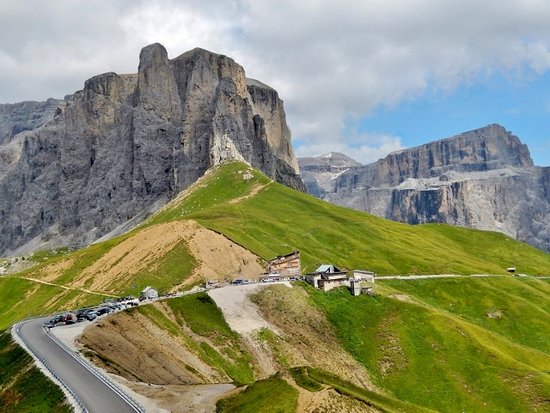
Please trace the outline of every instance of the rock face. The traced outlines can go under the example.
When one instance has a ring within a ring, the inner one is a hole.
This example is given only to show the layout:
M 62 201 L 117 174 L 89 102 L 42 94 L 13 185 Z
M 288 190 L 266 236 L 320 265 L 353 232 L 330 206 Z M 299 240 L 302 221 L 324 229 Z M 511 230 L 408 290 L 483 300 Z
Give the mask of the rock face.
M 62 245 L 79 246 L 92 242 L 128 220 L 143 217 L 202 176 L 207 169 L 229 159 L 243 160 L 280 182 L 305 191 L 291 145 L 282 102 L 275 90 L 257 81 L 246 79 L 243 68 L 227 57 L 196 48 L 170 61 L 164 46 L 153 44 L 141 50 L 138 74 L 122 75 L 108 72 L 85 81 L 84 88 L 63 100 L 0 106 L 0 255 Z
M 499 231 L 550 253 L 550 167 L 534 167 L 527 147 L 516 137 L 499 125 L 489 126 L 414 148 L 393 153 L 372 164 L 361 166 L 349 165 L 348 169 L 335 174 L 333 179 L 317 178 L 323 174 L 311 169 L 312 161 L 299 159 L 304 180 L 310 192 L 330 202 L 361 210 L 390 219 L 413 224 L 431 222 L 440 222 L 486 230 Z

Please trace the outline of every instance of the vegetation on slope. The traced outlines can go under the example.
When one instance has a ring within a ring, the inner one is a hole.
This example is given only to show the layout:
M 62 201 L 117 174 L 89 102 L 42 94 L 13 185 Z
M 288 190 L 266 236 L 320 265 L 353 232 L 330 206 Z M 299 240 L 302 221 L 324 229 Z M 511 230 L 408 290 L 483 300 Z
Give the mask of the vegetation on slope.
M 245 390 L 231 397 L 218 401 L 216 408 L 217 413 L 228 413 L 232 412 L 247 413 L 255 413 L 259 412 L 266 413 L 295 413 L 298 397 L 298 391 L 281 378 L 276 375 L 267 379 L 257 381 L 253 384 L 249 385 Z
M 251 366 L 251 356 L 243 348 L 239 335 L 231 329 L 225 320 L 222 313 L 211 298 L 205 293 L 199 293 L 168 301 L 169 305 L 180 324 L 186 323 L 196 335 L 208 338 L 214 344 L 215 348 L 205 342 L 200 343 L 201 348 L 207 356 L 211 365 L 223 371 L 237 383 L 250 383 L 254 381 L 254 376 Z
M 245 349 L 240 336 L 229 328 L 218 308 L 208 295 L 199 293 L 139 307 L 113 315 L 86 329 L 79 340 L 85 348 L 86 355 L 112 372 L 128 379 L 163 385 L 170 384 L 192 384 L 225 383 L 248 384 L 254 381 L 252 357 Z
M 320 263 L 329 262 L 348 268 L 369 268 L 380 274 L 453 273 L 461 274 L 482 273 L 504 273 L 507 267 L 515 265 L 521 273 L 544 274 L 550 270 L 550 255 L 498 233 L 480 231 L 437 224 L 411 226 L 378 218 L 368 214 L 336 206 L 270 181 L 259 172 L 237 162 L 224 165 L 210 175 L 188 196 L 172 204 L 154 217 L 147 225 L 151 225 L 175 219 L 194 219 L 206 227 L 222 233 L 241 245 L 266 259 L 297 249 L 301 251 L 306 270 L 312 270 Z M 242 195 L 257 190 L 257 195 L 248 198 Z
M 58 412 L 63 413 L 73 411 L 66 403 L 65 396 L 61 390 L 41 373 L 37 368 L 33 366 L 31 357 L 20 347 L 13 342 L 8 330 L 0 331 L 0 413 L 27 413 Z
M 56 286 L 40 284 L 24 279 L 8 276 L 4 276 L 0 278 L 0 329 L 4 329 L 10 326 L 17 321 L 34 315 L 49 314 L 65 309 L 70 309 L 95 303 L 100 302 L 102 297 L 90 294 L 77 290 L 69 290 Z
M 187 246 L 186 242 L 180 241 L 167 246 L 161 251 L 144 251 L 143 243 L 159 237 L 158 231 L 152 231 L 145 233 L 136 230 L 104 242 L 92 245 L 77 251 L 54 255 L 47 252 L 40 252 L 33 255 L 32 259 L 36 261 L 37 265 L 17 275 L 35 279 L 46 279 L 60 285 L 71 286 L 98 291 L 109 294 L 124 295 L 130 294 L 137 295 L 146 285 L 154 285 L 160 292 L 166 292 L 183 281 L 192 271 L 196 263 Z M 149 265 L 138 265 L 140 260 L 129 257 L 132 253 L 136 255 L 141 252 L 141 260 Z M 99 284 L 98 279 L 106 279 Z
M 550 392 L 550 358 L 549 353 L 521 344 L 524 332 L 506 328 L 501 330 L 480 327 L 465 316 L 448 311 L 449 303 L 434 308 L 417 296 L 398 295 L 399 300 L 386 295 L 352 297 L 345 288 L 324 293 L 307 287 L 311 300 L 325 311 L 344 347 L 367 368 L 377 385 L 393 394 L 398 399 L 439 411 L 545 411 L 550 407 L 547 396 Z M 474 312 L 484 313 L 484 287 L 473 290 L 457 288 L 451 291 L 457 301 L 467 301 Z M 516 313 L 516 322 L 530 324 L 530 314 Z M 550 332 L 550 320 L 547 314 L 540 321 Z M 445 280 L 429 280 L 440 288 L 445 286 Z M 503 283 L 520 281 L 502 278 Z M 378 283 L 377 288 L 383 292 L 385 288 Z M 508 285 L 509 292 L 514 289 L 514 285 Z
M 389 280 L 382 281 L 384 286 L 419 299 L 433 308 L 443 309 L 447 312 L 525 346 L 550 354 L 549 326 L 550 304 L 550 285 L 542 280 L 531 278 L 496 277 L 498 278 L 453 278 L 441 279 L 434 283 L 431 279 L 413 281 Z

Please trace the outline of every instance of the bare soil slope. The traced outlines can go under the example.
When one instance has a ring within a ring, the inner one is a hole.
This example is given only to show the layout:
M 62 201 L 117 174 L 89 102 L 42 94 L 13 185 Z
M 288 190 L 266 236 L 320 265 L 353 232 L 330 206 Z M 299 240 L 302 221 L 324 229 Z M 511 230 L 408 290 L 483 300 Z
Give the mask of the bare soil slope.
M 91 358 L 99 365 L 108 371 L 119 375 L 129 380 L 160 385 L 217 383 L 231 381 L 228 377 L 215 370 L 206 364 L 177 337 L 160 328 L 147 317 L 137 312 L 128 313 L 122 312 L 92 325 L 85 330 L 79 340 L 82 345 L 89 350 L 84 353 Z
M 238 278 L 254 278 L 263 272 L 264 268 L 259 257 L 231 241 L 222 235 L 205 228 L 193 220 L 163 223 L 147 227 L 133 233 L 128 237 L 115 245 L 88 265 L 72 256 L 41 267 L 30 274 L 30 277 L 50 282 L 63 281 L 63 284 L 75 288 L 85 288 L 89 290 L 113 293 L 119 292 L 122 285 L 131 285 L 140 274 L 153 273 L 160 278 L 164 275 L 159 267 L 169 253 L 178 253 L 178 249 L 186 249 L 180 254 L 189 254 L 196 263 L 190 273 L 183 269 L 175 275 L 173 291 L 183 286 L 203 280 L 223 278 L 233 279 Z M 69 280 L 67 274 L 73 274 Z

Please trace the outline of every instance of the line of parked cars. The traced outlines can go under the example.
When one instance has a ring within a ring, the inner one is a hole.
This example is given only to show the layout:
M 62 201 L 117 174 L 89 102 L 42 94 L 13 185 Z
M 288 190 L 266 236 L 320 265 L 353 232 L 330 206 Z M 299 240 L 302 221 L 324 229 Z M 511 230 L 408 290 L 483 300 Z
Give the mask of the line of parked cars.
M 133 307 L 138 305 L 138 300 L 134 298 L 126 297 L 122 299 L 118 299 L 114 302 L 108 302 L 99 306 L 80 309 L 56 315 L 46 322 L 43 326 L 50 328 L 60 325 L 69 325 L 86 320 L 88 321 L 92 321 L 101 316 L 107 314 L 119 311 L 126 308 Z

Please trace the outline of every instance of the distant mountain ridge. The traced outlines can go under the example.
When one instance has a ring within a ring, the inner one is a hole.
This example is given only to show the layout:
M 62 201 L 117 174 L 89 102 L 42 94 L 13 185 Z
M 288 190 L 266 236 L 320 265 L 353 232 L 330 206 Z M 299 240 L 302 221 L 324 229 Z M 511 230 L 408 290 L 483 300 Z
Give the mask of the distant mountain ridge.
M 331 187 L 331 183 L 337 177 L 352 167 L 359 167 L 361 164 L 344 154 L 335 152 L 316 157 L 303 157 L 298 159 L 303 180 L 309 193 L 317 197 L 322 198 L 326 195 L 326 189 Z
M 500 125 L 494 124 L 448 138 L 392 153 L 372 164 L 358 166 L 349 161 L 344 167 L 340 160 L 336 165 L 316 165 L 311 158 L 298 158 L 303 179 L 310 193 L 330 202 L 364 211 L 393 220 L 410 223 L 442 222 L 462 226 L 502 232 L 550 253 L 550 167 L 539 167 L 534 165 L 526 145 Z M 334 175 L 327 180 L 327 171 Z M 322 159 L 330 161 L 331 157 L 322 156 Z
M 283 104 L 275 90 L 260 82 L 245 77 L 244 69 L 230 58 L 197 48 L 168 60 L 166 49 L 158 43 L 143 48 L 140 54 L 138 73 L 122 75 L 110 72 L 93 77 L 85 82 L 84 88 L 61 101 L 27 102 L 0 106 L 0 255 L 27 252 L 42 248 L 86 245 L 132 219 L 138 222 L 195 181 L 211 167 L 230 159 L 245 161 L 279 182 L 305 191 L 291 145 Z

